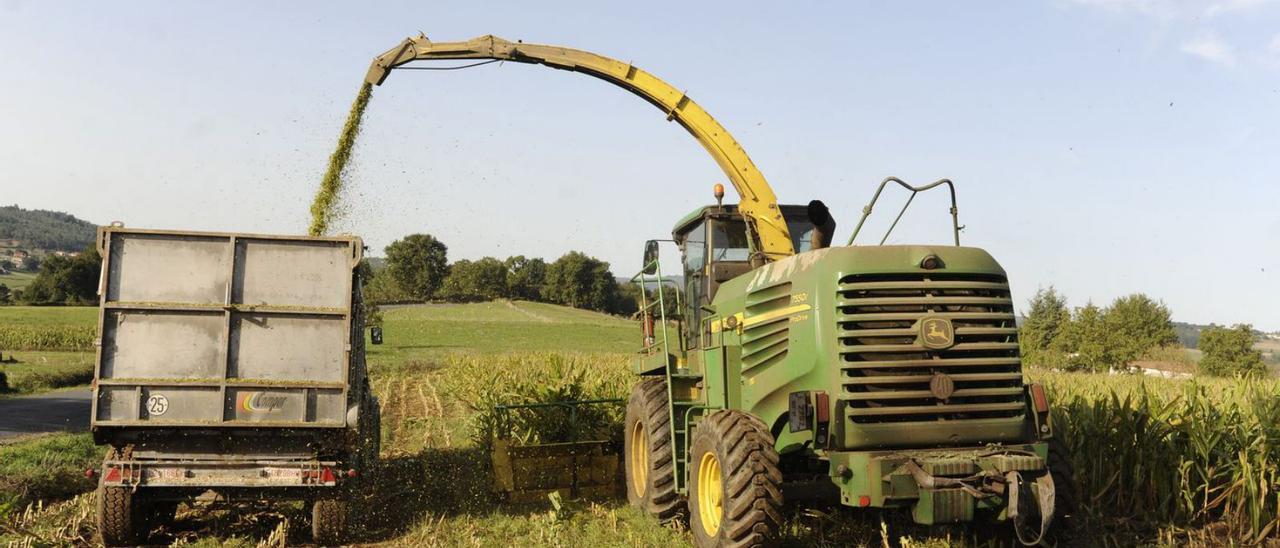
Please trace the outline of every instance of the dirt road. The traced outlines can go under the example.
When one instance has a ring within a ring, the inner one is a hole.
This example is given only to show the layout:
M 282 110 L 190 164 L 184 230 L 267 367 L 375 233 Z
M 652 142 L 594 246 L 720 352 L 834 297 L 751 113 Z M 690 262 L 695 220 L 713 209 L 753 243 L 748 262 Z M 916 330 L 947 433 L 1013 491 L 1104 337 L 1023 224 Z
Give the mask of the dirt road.
M 85 388 L 81 389 L 51 392 L 32 396 L 0 398 L 0 440 L 26 434 L 59 431 L 81 431 L 89 429 L 91 391 Z

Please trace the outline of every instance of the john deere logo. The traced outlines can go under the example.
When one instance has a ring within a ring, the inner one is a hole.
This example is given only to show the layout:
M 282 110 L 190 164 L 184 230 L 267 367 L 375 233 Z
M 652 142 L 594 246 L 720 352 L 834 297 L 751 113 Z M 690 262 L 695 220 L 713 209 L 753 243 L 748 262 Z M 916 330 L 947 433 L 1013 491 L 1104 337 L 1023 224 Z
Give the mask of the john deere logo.
M 954 343 L 954 330 L 950 320 L 943 318 L 926 318 L 921 323 L 921 338 L 923 346 L 930 349 L 943 349 L 951 347 Z

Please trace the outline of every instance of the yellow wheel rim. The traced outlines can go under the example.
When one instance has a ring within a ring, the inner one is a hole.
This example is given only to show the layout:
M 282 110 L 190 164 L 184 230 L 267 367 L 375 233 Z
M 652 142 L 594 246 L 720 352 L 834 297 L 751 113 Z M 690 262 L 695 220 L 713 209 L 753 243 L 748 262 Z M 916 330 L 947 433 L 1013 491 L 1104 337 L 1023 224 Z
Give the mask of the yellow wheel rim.
M 628 462 L 633 489 L 637 496 L 643 497 L 647 489 L 647 479 L 649 451 L 647 432 L 642 421 L 637 420 L 633 425 L 631 435 L 631 450 L 628 456 Z
M 703 454 L 699 464 L 697 493 L 698 497 L 698 510 L 701 524 L 706 534 L 710 537 L 717 536 L 723 514 L 723 495 L 721 466 L 718 460 L 713 454 L 708 452 Z

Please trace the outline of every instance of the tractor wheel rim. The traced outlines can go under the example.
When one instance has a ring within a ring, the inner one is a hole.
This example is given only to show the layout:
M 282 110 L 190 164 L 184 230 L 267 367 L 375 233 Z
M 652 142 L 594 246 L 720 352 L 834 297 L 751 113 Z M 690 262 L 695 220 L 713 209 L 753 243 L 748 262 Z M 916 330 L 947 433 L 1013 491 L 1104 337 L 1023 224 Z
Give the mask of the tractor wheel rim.
M 631 435 L 631 449 L 628 461 L 633 488 L 637 496 L 643 497 L 647 489 L 647 480 L 649 449 L 647 432 L 642 421 L 636 421 L 633 425 Z
M 701 524 L 705 533 L 710 537 L 716 537 L 720 528 L 723 511 L 723 492 L 721 466 L 719 460 L 711 452 L 704 453 L 700 461 L 698 475 L 698 510 Z

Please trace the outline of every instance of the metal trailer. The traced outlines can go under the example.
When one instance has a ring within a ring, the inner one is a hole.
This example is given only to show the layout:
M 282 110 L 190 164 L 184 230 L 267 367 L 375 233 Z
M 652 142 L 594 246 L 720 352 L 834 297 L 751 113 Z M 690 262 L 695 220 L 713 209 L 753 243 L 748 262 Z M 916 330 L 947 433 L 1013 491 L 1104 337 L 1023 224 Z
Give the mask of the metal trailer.
M 154 525 L 171 518 L 180 501 L 218 502 L 304 500 L 312 504 L 312 529 L 318 544 L 341 544 L 347 529 L 347 500 L 358 479 L 376 463 L 380 440 L 379 402 L 372 396 L 365 363 L 364 324 L 358 269 L 364 247 L 358 236 L 311 237 L 130 229 L 115 226 L 100 228 L 97 242 L 102 258 L 98 346 L 95 371 L 91 426 L 96 443 L 111 446 L 100 469 L 98 521 L 105 545 L 127 545 L 141 543 Z

